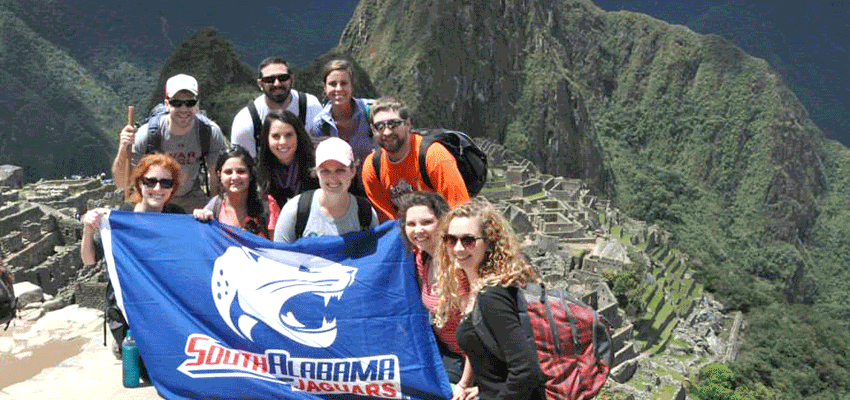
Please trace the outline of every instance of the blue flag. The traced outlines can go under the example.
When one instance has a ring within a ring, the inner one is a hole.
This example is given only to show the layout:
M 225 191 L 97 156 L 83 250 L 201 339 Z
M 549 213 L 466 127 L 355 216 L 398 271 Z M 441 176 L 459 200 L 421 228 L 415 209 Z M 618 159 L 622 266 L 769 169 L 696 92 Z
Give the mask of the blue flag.
M 199 398 L 339 398 L 449 398 L 451 392 L 433 334 L 415 282 L 412 257 L 405 251 L 397 221 L 386 222 L 374 229 L 337 236 L 304 238 L 292 244 L 275 243 L 214 221 L 204 224 L 187 215 L 112 211 L 101 229 L 109 274 L 120 306 L 131 328 L 143 360 L 158 393 L 168 399 Z

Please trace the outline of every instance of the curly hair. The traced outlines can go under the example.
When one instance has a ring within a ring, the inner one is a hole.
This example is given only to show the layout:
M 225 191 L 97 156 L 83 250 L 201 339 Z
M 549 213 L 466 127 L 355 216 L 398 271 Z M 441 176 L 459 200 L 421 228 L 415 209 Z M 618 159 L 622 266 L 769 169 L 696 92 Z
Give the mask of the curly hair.
M 479 283 L 471 286 L 471 293 L 475 293 L 483 287 L 490 285 L 499 285 L 504 286 L 515 285 L 523 287 L 529 282 L 537 280 L 537 275 L 521 254 L 517 238 L 507 220 L 490 205 L 476 200 L 456 206 L 442 220 L 440 231 L 445 234 L 451 221 L 455 218 L 463 217 L 477 220 L 487 249 L 484 258 L 478 267 Z M 438 247 L 436 261 L 438 267 L 437 276 L 440 288 L 440 296 L 434 321 L 438 327 L 444 326 L 451 314 L 462 311 L 459 293 L 459 281 L 457 277 L 460 272 L 448 250 L 446 242 L 441 241 Z
M 449 212 L 449 205 L 441 194 L 432 192 L 416 191 L 404 195 L 399 198 L 399 206 L 398 211 L 399 221 L 402 232 L 402 238 L 408 251 L 412 251 L 412 246 L 404 230 L 407 222 L 407 211 L 411 208 L 417 206 L 427 206 L 437 219 L 438 222 L 445 214 Z
M 132 171 L 129 178 L 132 183 L 127 195 L 127 199 L 130 203 L 137 204 L 142 201 L 141 188 L 141 180 L 151 167 L 156 166 L 162 167 L 170 172 L 175 181 L 174 185 L 171 189 L 171 195 L 165 202 L 170 201 L 174 194 L 177 193 L 181 184 L 180 180 L 181 176 L 181 166 L 175 159 L 165 154 L 157 152 L 143 156 L 136 167 Z
M 370 108 L 370 116 L 370 124 L 374 123 L 374 118 L 375 114 L 385 111 L 392 111 L 397 113 L 402 120 L 408 120 L 410 117 L 410 113 L 407 107 L 399 101 L 392 97 L 386 96 L 374 101 Z

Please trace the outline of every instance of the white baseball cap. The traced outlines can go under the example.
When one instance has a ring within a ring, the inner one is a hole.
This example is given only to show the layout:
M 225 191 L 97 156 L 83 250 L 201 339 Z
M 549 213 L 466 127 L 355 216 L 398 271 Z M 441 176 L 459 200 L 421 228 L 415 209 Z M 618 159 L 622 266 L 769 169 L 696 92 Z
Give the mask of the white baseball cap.
M 165 86 L 166 94 L 166 98 L 171 98 L 178 92 L 184 90 L 188 90 L 196 96 L 198 95 L 198 82 L 194 77 L 184 74 L 178 74 L 168 79 Z
M 337 137 L 331 137 L 319 143 L 316 149 L 316 167 L 320 166 L 324 163 L 330 160 L 335 160 L 347 167 L 351 166 L 354 160 L 354 156 L 351 146 L 345 141 Z

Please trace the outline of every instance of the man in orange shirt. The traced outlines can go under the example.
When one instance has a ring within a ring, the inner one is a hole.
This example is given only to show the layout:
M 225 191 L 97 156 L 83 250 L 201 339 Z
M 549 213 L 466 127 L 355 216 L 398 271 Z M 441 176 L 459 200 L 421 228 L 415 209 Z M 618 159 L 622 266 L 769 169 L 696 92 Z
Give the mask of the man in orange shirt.
M 402 195 L 415 191 L 432 191 L 441 194 L 451 206 L 469 201 L 469 196 L 463 178 L 458 169 L 455 157 L 441 144 L 435 141 L 427 150 L 425 163 L 428 177 L 434 187 L 430 187 L 423 182 L 419 168 L 419 150 L 422 137 L 411 130 L 411 122 L 407 108 L 394 98 L 384 97 L 375 101 L 371 107 L 371 125 L 374 136 L 382 149 L 379 162 L 380 176 L 376 173 L 373 163 L 376 151 L 367 156 L 363 163 L 362 178 L 366 194 L 376 210 L 381 222 L 397 218 L 397 201 Z

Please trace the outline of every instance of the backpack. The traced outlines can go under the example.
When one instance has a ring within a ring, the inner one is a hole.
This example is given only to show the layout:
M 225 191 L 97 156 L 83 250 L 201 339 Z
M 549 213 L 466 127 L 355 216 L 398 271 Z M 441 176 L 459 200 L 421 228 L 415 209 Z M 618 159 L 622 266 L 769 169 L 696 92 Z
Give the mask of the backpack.
M 0 260 L 0 324 L 6 323 L 4 330 L 7 329 L 12 320 L 16 315 L 17 303 L 13 285 L 14 281 L 13 277 Z
M 422 137 L 419 152 L 419 169 L 423 183 L 429 188 L 434 189 L 427 172 L 426 163 L 427 148 L 434 142 L 439 142 L 454 156 L 459 171 L 462 176 L 470 198 L 475 197 L 485 185 L 487 178 L 487 156 L 472 140 L 469 136 L 462 132 L 437 128 L 438 129 L 424 129 L 416 132 Z M 382 150 L 379 146 L 375 151 L 372 161 L 376 175 L 380 181 L 380 162 Z
M 207 196 L 211 194 L 209 183 L 206 159 L 209 155 L 210 143 L 212 133 L 211 120 L 203 114 L 197 114 L 199 125 L 199 139 L 201 150 L 201 155 L 199 159 L 200 165 L 200 169 L 198 175 L 202 189 Z M 145 154 L 150 154 L 162 150 L 162 131 L 160 128 L 160 122 L 162 118 L 168 114 L 167 108 L 161 103 L 153 108 L 147 121 L 148 127 L 148 139 Z
M 598 315 L 595 310 L 565 291 L 555 291 L 549 295 L 543 283 L 529 283 L 524 290 L 515 286 L 508 287 L 516 295 L 520 319 L 528 341 L 534 343 L 540 368 L 539 375 L 545 382 L 546 397 L 550 400 L 558 399 L 581 400 L 589 399 L 597 395 L 606 381 L 612 364 L 612 344 L 608 322 Z M 472 312 L 472 321 L 475 331 L 484 347 L 504 361 L 502 353 L 489 327 L 482 316 L 480 306 L 476 303 Z
M 298 202 L 295 227 L 296 238 L 302 237 L 309 217 L 312 200 L 316 190 L 310 190 L 301 193 Z M 372 211 L 371 204 L 367 199 L 360 196 L 355 196 L 358 207 L 358 218 L 361 230 L 368 229 L 371 223 L 372 217 Z
M 253 125 L 253 131 L 255 142 L 255 150 L 256 158 L 259 159 L 260 147 L 260 139 L 262 132 L 263 121 L 261 121 L 257 108 L 253 100 L 248 102 L 247 108 L 252 119 Z M 306 128 L 307 100 L 306 94 L 304 92 L 296 91 L 298 96 L 298 108 L 299 114 L 298 116 L 302 124 Z

